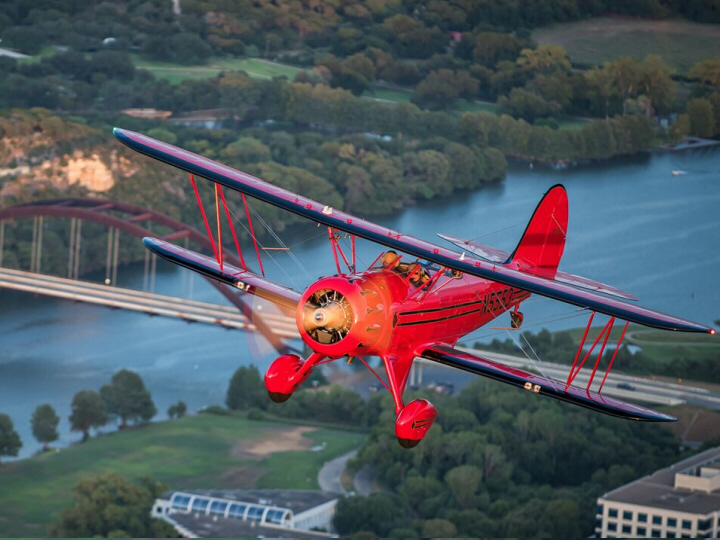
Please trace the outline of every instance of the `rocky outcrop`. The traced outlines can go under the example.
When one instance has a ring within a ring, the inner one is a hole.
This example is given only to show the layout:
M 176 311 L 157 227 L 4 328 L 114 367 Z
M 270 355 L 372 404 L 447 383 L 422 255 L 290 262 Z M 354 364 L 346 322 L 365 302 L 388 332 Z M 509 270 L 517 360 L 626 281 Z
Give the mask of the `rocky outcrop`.
M 12 111 L 6 116 L 0 118 L 0 180 L 3 184 L 2 191 L 6 193 L 18 186 L 30 187 L 50 184 L 60 189 L 78 184 L 91 191 L 103 192 L 112 188 L 119 179 L 133 175 L 137 170 L 130 160 L 113 148 L 113 138 L 104 136 L 95 129 L 59 118 L 46 111 L 34 109 L 30 111 Z

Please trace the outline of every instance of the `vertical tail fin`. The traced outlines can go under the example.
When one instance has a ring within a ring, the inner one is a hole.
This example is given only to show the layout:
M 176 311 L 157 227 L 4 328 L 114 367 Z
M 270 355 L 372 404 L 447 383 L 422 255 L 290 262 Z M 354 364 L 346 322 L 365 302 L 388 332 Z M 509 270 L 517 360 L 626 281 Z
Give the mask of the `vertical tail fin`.
M 543 196 L 527 226 L 519 243 L 509 258 L 507 263 L 517 263 L 522 268 L 547 277 L 554 277 L 564 250 L 568 221 L 568 203 L 567 194 L 564 187 L 559 184 L 554 186 Z

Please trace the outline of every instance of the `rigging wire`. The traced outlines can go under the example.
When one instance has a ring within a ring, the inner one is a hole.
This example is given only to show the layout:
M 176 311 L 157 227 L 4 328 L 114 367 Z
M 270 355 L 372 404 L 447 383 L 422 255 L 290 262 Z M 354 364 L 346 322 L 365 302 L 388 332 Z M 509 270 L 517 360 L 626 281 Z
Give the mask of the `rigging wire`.
M 530 357 L 522 346 L 507 329 L 505 331 L 512 340 L 522 351 L 525 355 L 544 377 L 549 380 L 552 380 L 545 372 L 543 364 L 539 357 L 525 336 L 521 332 L 520 336 L 522 337 L 537 359 L 537 362 Z M 502 306 L 504 311 L 509 311 L 509 309 L 504 303 L 502 299 L 500 294 L 497 294 L 497 298 Z M 556 389 L 554 383 L 551 383 L 555 391 Z
M 586 308 L 577 308 L 575 310 L 539 319 L 534 323 L 530 325 L 523 325 L 523 329 L 532 328 L 543 325 L 579 317 L 584 314 L 587 310 Z M 494 332 L 470 338 L 474 341 L 503 334 L 502 329 Z M 459 343 L 466 344 L 470 343 L 468 339 Z
M 289 256 L 299 267 L 308 278 L 312 278 L 305 267 L 297 257 L 293 254 L 291 250 L 280 238 L 274 231 L 270 226 L 254 208 L 248 203 L 248 206 L 251 212 L 260 222 L 266 229 L 281 247 L 286 249 Z
M 520 226 L 527 222 L 522 221 L 506 227 L 501 229 L 497 230 L 471 238 L 467 241 L 472 241 L 499 233 Z
M 283 266 L 278 263 L 275 259 L 270 252 L 266 252 L 268 256 L 287 278 L 292 282 L 295 287 L 299 287 L 298 285 L 291 275 L 285 270 Z M 252 236 L 252 234 L 248 228 L 237 215 L 232 209 L 228 208 L 230 213 L 240 225 L 241 225 L 248 235 Z M 263 244 L 258 241 L 259 246 L 264 249 Z M 208 184 L 206 189 L 212 190 Z

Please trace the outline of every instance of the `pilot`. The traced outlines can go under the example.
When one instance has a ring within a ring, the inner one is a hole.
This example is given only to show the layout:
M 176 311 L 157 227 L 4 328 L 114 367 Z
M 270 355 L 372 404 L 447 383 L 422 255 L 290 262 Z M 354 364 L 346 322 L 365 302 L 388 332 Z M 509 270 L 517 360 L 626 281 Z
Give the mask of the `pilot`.
M 408 265 L 408 275 L 410 276 L 409 283 L 416 287 L 420 287 L 425 285 L 431 278 L 428 273 L 419 263 L 415 262 Z
M 393 269 L 396 265 L 399 257 L 395 251 L 389 250 L 383 256 L 381 261 L 383 268 L 388 269 Z

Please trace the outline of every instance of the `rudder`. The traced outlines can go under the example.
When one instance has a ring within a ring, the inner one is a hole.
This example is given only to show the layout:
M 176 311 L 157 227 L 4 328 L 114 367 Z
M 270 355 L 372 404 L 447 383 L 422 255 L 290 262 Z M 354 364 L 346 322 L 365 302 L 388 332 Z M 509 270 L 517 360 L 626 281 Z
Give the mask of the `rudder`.
M 568 224 L 568 202 L 566 190 L 560 183 L 549 189 L 539 203 L 524 232 L 520 241 L 507 262 L 519 264 L 520 268 L 537 270 L 535 273 L 548 277 L 554 276 L 563 254 Z

